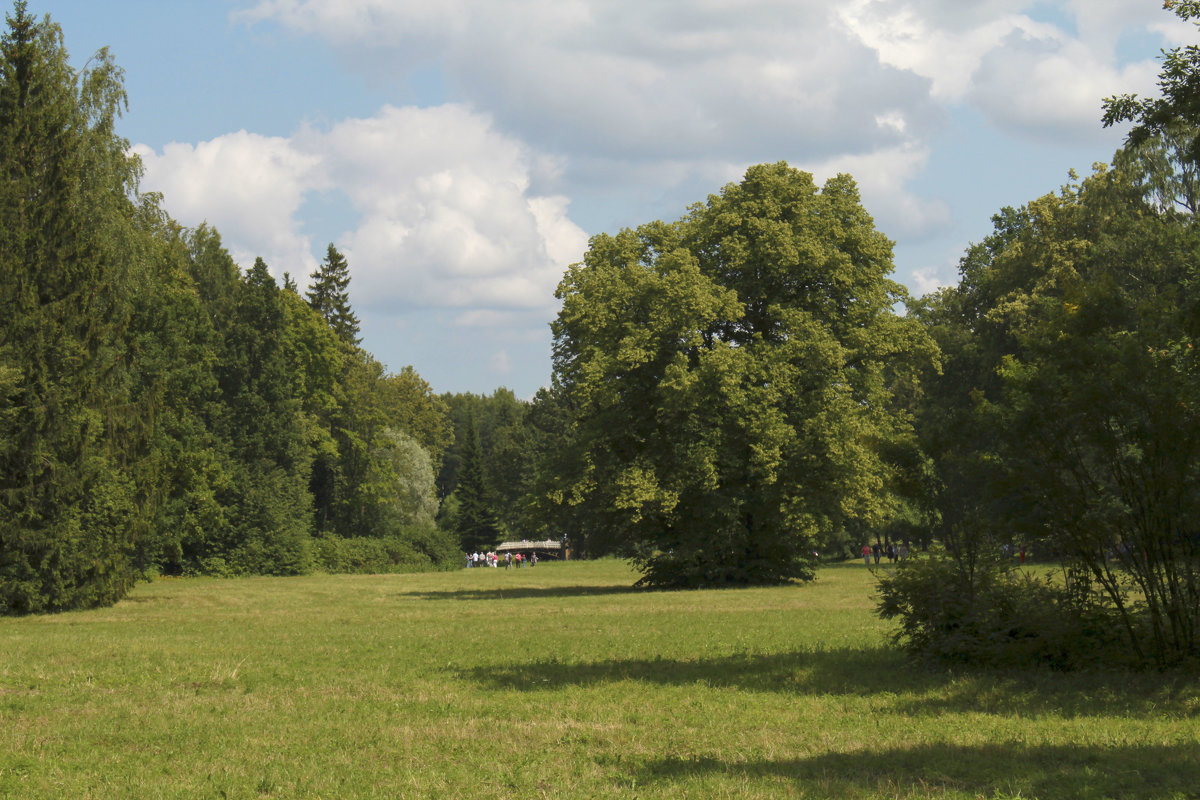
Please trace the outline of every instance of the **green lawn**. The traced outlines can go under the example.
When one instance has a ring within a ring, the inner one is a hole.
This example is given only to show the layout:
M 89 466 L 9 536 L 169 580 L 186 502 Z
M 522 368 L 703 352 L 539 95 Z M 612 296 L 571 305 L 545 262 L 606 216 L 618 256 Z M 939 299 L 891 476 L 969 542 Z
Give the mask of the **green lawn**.
M 888 626 L 871 615 L 873 582 L 861 563 L 825 568 L 813 584 L 772 589 L 648 593 L 629 590 L 635 577 L 622 562 L 600 561 L 423 575 L 161 580 L 140 587 L 112 609 L 0 621 L 0 797 L 139 798 L 767 797 L 1200 798 L 1200 680 L 1174 676 L 940 672 L 911 667 L 887 645 Z

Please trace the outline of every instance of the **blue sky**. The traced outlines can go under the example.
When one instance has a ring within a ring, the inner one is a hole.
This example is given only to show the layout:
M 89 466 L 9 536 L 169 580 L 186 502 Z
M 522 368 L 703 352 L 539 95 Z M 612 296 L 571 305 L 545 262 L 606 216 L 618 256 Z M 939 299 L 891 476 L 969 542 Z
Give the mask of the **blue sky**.
M 287 271 L 303 283 L 332 240 L 351 262 L 351 298 L 363 323 L 364 346 L 395 371 L 410 364 L 438 391 L 490 392 L 503 385 L 526 397 L 549 381 L 553 290 L 566 265 L 580 259 L 589 236 L 657 219 L 674 219 L 755 163 L 784 160 L 823 179 L 842 171 L 852 173 L 879 228 L 896 242 L 896 277 L 916 295 L 955 281 L 955 264 L 966 246 L 988 234 L 991 214 L 1057 189 L 1074 169 L 1109 160 L 1123 133 L 1099 127 L 1101 97 L 1120 92 L 1153 93 L 1160 49 L 1196 40 L 1195 29 L 1162 10 L 1159 0 L 631 0 L 133 0 L 29 0 L 29 9 L 57 20 L 77 66 L 105 45 L 124 69 L 131 104 L 120 129 L 147 165 L 143 188 L 163 191 L 167 210 L 185 226 L 210 221 L 243 267 L 262 255 L 278 277 Z

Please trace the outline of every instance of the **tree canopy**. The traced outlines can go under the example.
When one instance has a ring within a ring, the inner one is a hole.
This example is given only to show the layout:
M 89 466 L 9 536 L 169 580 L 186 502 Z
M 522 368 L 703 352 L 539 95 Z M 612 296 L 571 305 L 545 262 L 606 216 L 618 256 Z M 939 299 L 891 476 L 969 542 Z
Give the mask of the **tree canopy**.
M 776 582 L 812 576 L 812 549 L 854 520 L 878 522 L 889 512 L 889 465 L 881 445 L 908 431 L 908 414 L 890 401 L 889 383 L 933 355 L 932 345 L 915 324 L 896 315 L 892 307 L 905 297 L 902 288 L 890 280 L 891 246 L 862 207 L 853 180 L 840 175 L 818 190 L 810 176 L 781 163 L 750 168 L 741 184 L 732 184 L 674 224 L 658 222 L 593 239 L 583 261 L 569 270 L 557 292 L 564 306 L 553 326 L 555 378 L 573 415 L 569 463 L 552 499 L 578 507 L 589 518 L 588 550 L 622 552 L 640 565 L 647 585 L 694 586 Z

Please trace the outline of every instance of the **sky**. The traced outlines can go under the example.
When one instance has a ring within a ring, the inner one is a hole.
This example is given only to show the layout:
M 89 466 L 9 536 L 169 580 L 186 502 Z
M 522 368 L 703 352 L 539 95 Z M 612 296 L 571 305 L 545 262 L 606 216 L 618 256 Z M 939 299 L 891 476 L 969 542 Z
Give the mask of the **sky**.
M 551 323 L 560 307 L 553 294 L 566 266 L 582 259 L 589 237 L 660 219 L 673 221 L 757 163 L 785 161 L 822 181 L 844 171 L 854 176 L 877 227 L 895 242 L 895 277 L 916 296 L 957 282 L 957 263 L 967 246 L 989 234 L 992 214 L 1052 192 L 1096 162 L 1109 162 L 1125 131 L 1101 128 L 1101 98 L 1120 93 L 1154 94 L 1162 49 L 1197 41 L 1197 29 L 1164 10 L 1157 0 L 360 0 L 28 0 L 29 11 L 60 23 L 75 67 L 105 46 L 124 70 L 130 105 L 118 129 L 144 163 L 143 190 L 162 192 L 164 208 L 183 225 L 211 224 L 244 269 L 261 255 L 279 280 L 286 271 L 303 287 L 332 242 L 351 264 L 350 293 L 366 349 L 394 372 L 411 365 L 436 391 L 488 394 L 503 386 L 526 398 L 551 381 Z

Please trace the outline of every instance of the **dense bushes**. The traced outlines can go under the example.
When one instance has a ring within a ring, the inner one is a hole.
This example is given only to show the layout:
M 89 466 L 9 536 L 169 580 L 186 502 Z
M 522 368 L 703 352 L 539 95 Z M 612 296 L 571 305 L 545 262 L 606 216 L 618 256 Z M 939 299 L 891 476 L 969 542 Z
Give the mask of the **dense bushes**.
M 902 624 L 894 639 L 917 657 L 936 662 L 1008 667 L 1045 667 L 1058 670 L 1070 670 L 1102 664 L 1111 666 L 1130 662 L 1123 646 L 1119 619 L 1102 595 L 1093 592 L 1089 582 L 1081 575 L 1068 572 L 1060 581 L 1013 567 L 1010 559 L 977 560 L 970 562 L 945 555 L 906 561 L 880 579 L 878 611 L 886 619 L 899 619 Z
M 383 574 L 421 571 L 433 568 L 448 569 L 460 566 L 461 553 L 456 543 L 448 533 L 430 525 L 410 527 L 399 535 L 382 538 L 358 537 L 354 538 L 318 537 L 313 540 L 312 554 L 315 570 L 331 573 Z

